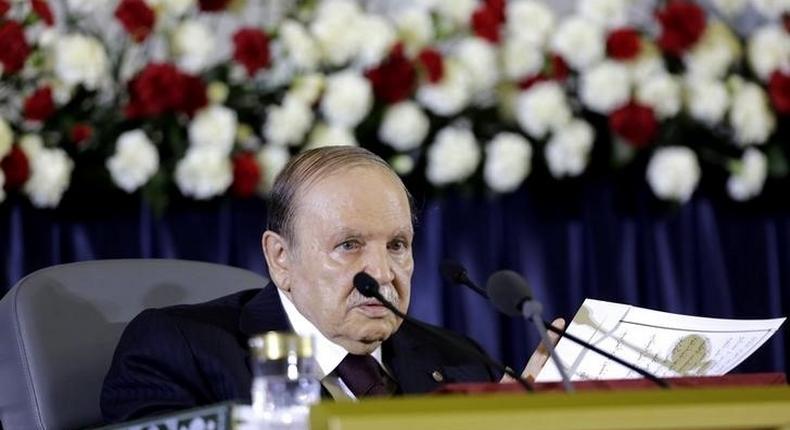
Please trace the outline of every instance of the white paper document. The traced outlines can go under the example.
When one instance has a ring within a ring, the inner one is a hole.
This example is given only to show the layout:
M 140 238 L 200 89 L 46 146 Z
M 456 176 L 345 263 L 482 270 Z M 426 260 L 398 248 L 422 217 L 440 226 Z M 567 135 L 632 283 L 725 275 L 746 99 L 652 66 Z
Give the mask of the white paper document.
M 600 348 L 661 378 L 684 376 L 719 376 L 727 373 L 752 354 L 778 330 L 785 318 L 757 320 L 738 320 L 709 318 L 681 315 L 651 310 L 622 304 L 586 299 L 568 327 L 567 332 Z M 592 351 L 586 349 L 563 337 L 555 349 L 572 380 L 591 380 L 641 378 L 639 374 Z M 557 367 L 550 359 L 536 378 L 536 382 L 552 382 L 561 380 Z

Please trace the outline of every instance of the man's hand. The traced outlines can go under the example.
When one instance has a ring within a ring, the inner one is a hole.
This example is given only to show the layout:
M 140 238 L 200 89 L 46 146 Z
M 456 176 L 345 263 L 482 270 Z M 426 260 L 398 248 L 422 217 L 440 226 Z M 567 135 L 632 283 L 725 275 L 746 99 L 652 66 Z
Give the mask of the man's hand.
M 528 361 L 528 362 L 521 374 L 521 376 L 530 382 L 532 382 L 539 373 L 546 362 L 549 358 L 549 354 L 545 344 L 541 342 Z M 566 324 L 565 320 L 561 318 L 557 318 L 550 324 L 559 329 L 564 330 Z M 554 346 L 559 340 L 560 336 L 552 331 L 548 331 L 548 336 Z M 504 374 L 500 382 L 514 382 L 513 378 L 510 377 Z

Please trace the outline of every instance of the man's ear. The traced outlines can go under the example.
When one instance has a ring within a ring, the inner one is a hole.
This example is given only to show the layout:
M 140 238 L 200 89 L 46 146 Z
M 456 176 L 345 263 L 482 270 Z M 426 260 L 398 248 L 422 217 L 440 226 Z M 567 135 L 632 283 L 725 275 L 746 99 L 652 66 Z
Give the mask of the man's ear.
M 266 230 L 263 234 L 261 241 L 262 247 L 272 282 L 279 288 L 285 292 L 290 292 L 290 263 L 288 243 L 282 236 L 270 230 Z

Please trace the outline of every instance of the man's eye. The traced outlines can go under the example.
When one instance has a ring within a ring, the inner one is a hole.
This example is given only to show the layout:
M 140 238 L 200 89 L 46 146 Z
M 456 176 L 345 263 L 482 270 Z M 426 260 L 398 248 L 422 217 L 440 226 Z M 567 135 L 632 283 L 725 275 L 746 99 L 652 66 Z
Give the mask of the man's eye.
M 390 243 L 390 249 L 394 251 L 402 251 L 406 249 L 407 245 L 405 241 L 395 241 Z
M 359 248 L 360 245 L 358 241 L 354 240 L 348 240 L 343 242 L 338 246 L 342 249 L 346 251 L 350 251 Z

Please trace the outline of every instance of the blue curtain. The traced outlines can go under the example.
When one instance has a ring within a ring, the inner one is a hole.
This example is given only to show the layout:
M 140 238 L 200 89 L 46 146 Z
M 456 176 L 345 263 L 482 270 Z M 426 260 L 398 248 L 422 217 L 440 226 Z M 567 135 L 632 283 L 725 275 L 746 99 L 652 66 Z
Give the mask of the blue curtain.
M 505 268 L 519 271 L 529 280 L 537 298 L 544 302 L 544 317 L 562 316 L 570 319 L 585 297 L 616 301 L 665 311 L 722 318 L 764 318 L 786 316 L 790 311 L 790 211 L 747 211 L 737 205 L 701 196 L 678 208 L 657 207 L 646 192 L 642 199 L 624 203 L 614 187 L 592 185 L 579 192 L 544 196 L 521 191 L 509 196 L 493 198 L 453 194 L 422 201 L 414 251 L 416 264 L 410 313 L 419 318 L 461 332 L 477 340 L 487 351 L 515 368 L 521 367 L 537 343 L 537 334 L 521 320 L 502 316 L 475 293 L 443 282 L 438 270 L 439 262 L 448 257 L 465 264 L 472 279 L 483 286 L 490 273 Z M 265 228 L 266 208 L 262 201 L 223 200 L 202 204 L 177 204 L 159 218 L 146 205 L 128 202 L 120 209 L 39 211 L 22 202 L 8 202 L 0 208 L 0 278 L 8 288 L 31 271 L 56 264 L 104 258 L 177 258 L 209 261 L 246 268 L 265 275 L 266 271 L 260 248 L 260 237 Z M 736 371 L 785 371 L 788 364 L 784 349 L 789 333 L 785 328 Z

